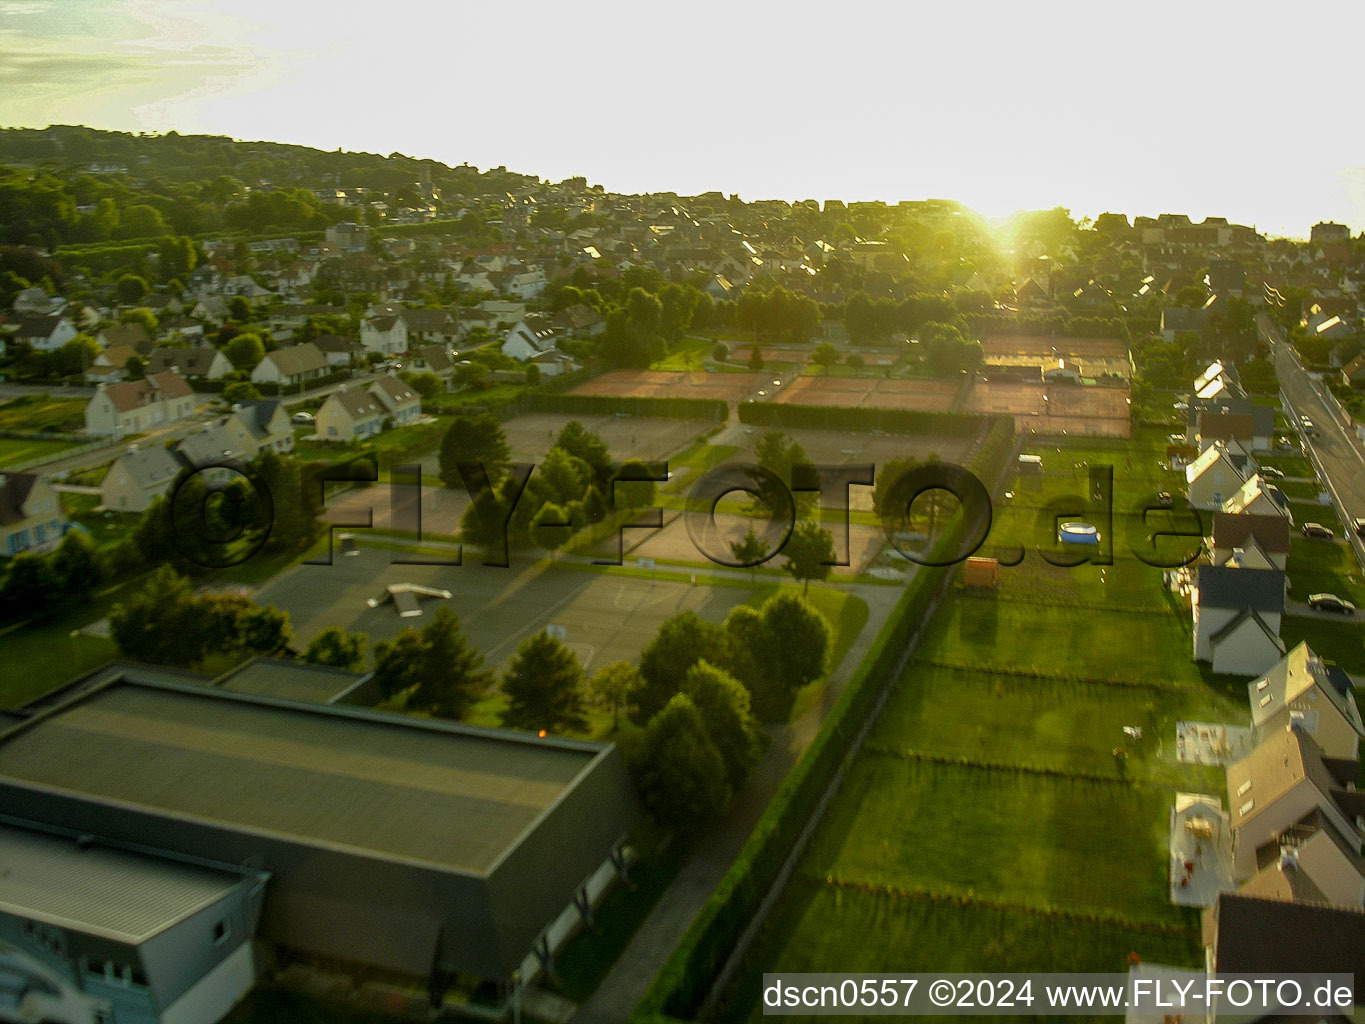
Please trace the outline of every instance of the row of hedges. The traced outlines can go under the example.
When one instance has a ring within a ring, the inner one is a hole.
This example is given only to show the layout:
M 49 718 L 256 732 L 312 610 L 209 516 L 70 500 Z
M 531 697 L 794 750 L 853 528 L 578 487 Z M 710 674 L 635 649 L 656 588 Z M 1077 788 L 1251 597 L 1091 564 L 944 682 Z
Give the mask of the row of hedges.
M 890 683 L 909 646 L 953 576 L 954 567 L 936 568 L 920 566 L 857 671 L 841 693 L 815 740 L 782 784 L 731 868 L 689 929 L 633 1014 L 635 1024 L 665 1024 L 690 1018 L 705 999 L 714 980 L 770 887 L 884 688 Z M 970 461 L 970 468 L 991 488 L 1013 451 L 1013 423 L 1009 417 L 997 417 Z M 966 522 L 962 520 L 940 539 L 936 551 L 948 551 L 959 544 Z M 966 417 L 979 426 L 981 417 Z
M 750 425 L 789 429 L 813 429 L 910 434 L 927 434 L 955 437 L 969 437 L 980 427 L 983 417 L 978 414 L 971 414 L 903 409 L 744 402 L 738 408 L 740 422 Z

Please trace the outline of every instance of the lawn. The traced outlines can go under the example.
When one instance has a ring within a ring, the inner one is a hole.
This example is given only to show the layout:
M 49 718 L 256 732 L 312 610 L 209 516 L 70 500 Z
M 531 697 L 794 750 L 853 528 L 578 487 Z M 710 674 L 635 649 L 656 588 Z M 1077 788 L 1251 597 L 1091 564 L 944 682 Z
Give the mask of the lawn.
M 812 842 L 802 866 L 804 873 L 854 883 L 984 898 L 1041 910 L 1059 908 L 1134 921 L 1180 925 L 1183 915 L 1167 901 L 1164 855 L 1171 790 L 1119 782 L 1062 779 L 873 755 L 861 757 L 847 775 L 840 795 Z
M 1315 471 L 1309 459 L 1301 456 L 1284 455 L 1272 456 L 1258 456 L 1258 461 L 1261 465 L 1279 469 L 1288 477 L 1312 479 L 1315 475 Z
M 1340 621 L 1310 617 L 1286 616 L 1282 620 L 1281 637 L 1288 649 L 1292 650 L 1298 643 L 1306 641 L 1314 652 L 1352 674 L 1365 674 L 1365 623 L 1358 621 Z
M 79 397 L 61 397 L 39 393 L 20 396 L 0 404 L 0 430 L 11 431 L 36 431 L 47 430 L 66 433 L 76 433 L 84 430 L 84 411 L 89 400 Z
M 95 508 L 101 501 L 100 495 L 68 492 L 61 492 L 60 497 L 68 518 L 85 527 L 89 538 L 96 547 L 108 547 L 116 544 L 135 531 L 141 520 L 141 513 L 96 512 Z
M 1293 517 L 1294 529 L 1299 530 L 1305 523 L 1315 522 L 1334 530 L 1340 536 L 1343 528 L 1340 519 L 1331 505 L 1322 505 L 1315 502 L 1297 501 L 1290 497 L 1289 507 Z
M 496 384 L 484 390 L 442 393 L 424 401 L 423 405 L 432 408 L 441 413 L 450 413 L 462 410 L 470 406 L 491 408 L 503 405 L 516 399 L 525 389 L 525 384 Z
M 1193 967 L 1202 966 L 1202 950 L 1194 929 L 1173 934 L 1136 930 L 982 904 L 970 905 L 835 887 L 814 879 L 795 879 L 765 928 L 759 945 L 770 970 L 788 972 L 856 971 L 861 972 L 1111 972 L 1123 970 L 1130 952 L 1148 961 Z M 762 976 L 751 972 L 734 992 L 718 1019 L 729 1024 L 765 1021 L 760 1004 Z M 784 1021 L 815 1021 L 829 1018 L 786 1016 Z
M 649 369 L 663 371 L 680 371 L 699 370 L 712 360 L 711 354 L 716 344 L 714 340 L 698 337 L 687 337 L 679 341 L 667 355 L 651 364 Z
M 1190 657 L 1189 625 L 1171 612 L 1114 610 L 1015 601 L 963 598 L 945 605 L 917 653 L 924 661 L 942 661 L 957 667 L 1008 670 L 1053 676 L 1159 684 L 1198 684 L 1200 675 Z
M 1170 740 L 1177 719 L 1245 722 L 1246 705 L 1201 689 L 1173 692 L 1053 679 L 1029 678 L 911 663 L 867 739 L 870 747 L 888 754 L 910 752 L 935 757 L 1026 766 L 1042 770 L 1139 779 L 1173 786 L 1189 782 L 1187 766 L 1177 765 Z M 1130 740 L 1121 729 L 1136 725 L 1144 730 L 1141 740 Z M 1121 746 L 1128 756 L 1121 771 L 1110 751 Z
M 78 446 L 81 442 L 73 441 L 32 439 L 0 438 L 0 469 L 16 466 L 32 464 L 36 460 L 51 461 L 66 451 Z
M 1335 593 L 1365 608 L 1365 583 L 1362 579 L 1359 566 L 1348 544 L 1296 535 L 1291 537 L 1291 547 L 1287 567 L 1293 598 L 1304 601 L 1310 594 L 1322 592 Z

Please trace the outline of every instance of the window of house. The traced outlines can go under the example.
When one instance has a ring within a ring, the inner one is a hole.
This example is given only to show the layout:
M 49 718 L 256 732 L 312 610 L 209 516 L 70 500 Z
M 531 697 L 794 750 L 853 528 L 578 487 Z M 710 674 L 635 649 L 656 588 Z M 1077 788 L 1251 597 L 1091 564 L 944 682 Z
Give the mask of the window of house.
M 1252 782 L 1249 778 L 1240 785 L 1237 792 L 1237 796 L 1245 796 L 1247 792 L 1249 792 L 1252 787 Z
M 220 945 L 227 940 L 230 935 L 230 927 L 227 919 L 219 920 L 214 926 L 213 931 L 213 941 L 215 945 Z
M 1239 812 L 1242 816 L 1246 816 L 1254 807 L 1254 797 L 1253 799 L 1249 799 L 1240 806 Z

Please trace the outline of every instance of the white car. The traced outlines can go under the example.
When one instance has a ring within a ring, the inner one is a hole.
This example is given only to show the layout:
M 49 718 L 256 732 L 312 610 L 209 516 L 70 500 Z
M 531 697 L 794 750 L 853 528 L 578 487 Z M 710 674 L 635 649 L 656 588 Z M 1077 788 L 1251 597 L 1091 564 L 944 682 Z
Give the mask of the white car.
M 301 411 L 293 414 L 292 418 L 292 422 L 296 424 L 310 424 L 314 422 L 314 417 L 311 413 Z

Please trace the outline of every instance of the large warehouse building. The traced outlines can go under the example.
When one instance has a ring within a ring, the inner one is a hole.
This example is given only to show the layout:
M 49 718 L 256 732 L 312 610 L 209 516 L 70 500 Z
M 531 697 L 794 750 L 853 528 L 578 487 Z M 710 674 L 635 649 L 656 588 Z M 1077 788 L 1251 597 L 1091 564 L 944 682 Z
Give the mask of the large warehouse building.
M 32 975 L 58 973 L 80 988 L 83 968 L 76 952 L 98 928 L 52 910 L 53 896 L 36 883 L 11 884 L 11 849 L 42 842 L 66 847 L 71 870 L 114 871 L 107 858 L 144 876 L 157 896 L 141 913 L 167 927 L 165 942 L 175 944 L 179 886 L 168 881 L 195 870 L 214 899 L 244 901 L 260 887 L 259 911 L 237 910 L 237 920 L 285 958 L 426 980 L 435 994 L 456 977 L 507 983 L 529 961 L 548 959 L 551 936 L 568 907 L 589 907 L 589 881 L 622 866 L 622 845 L 639 812 L 621 757 L 614 746 L 550 738 L 270 696 L 122 666 L 0 725 L 0 808 L 10 829 L 0 832 L 0 955 L 29 958 Z M 55 928 L 51 943 L 5 943 L 5 936 Z M 119 979 L 148 986 L 153 973 L 145 956 Z M 183 959 L 211 967 L 220 959 L 188 946 Z M 153 1019 L 173 1019 L 163 998 Z M 126 940 L 121 953 L 125 960 L 140 948 Z

